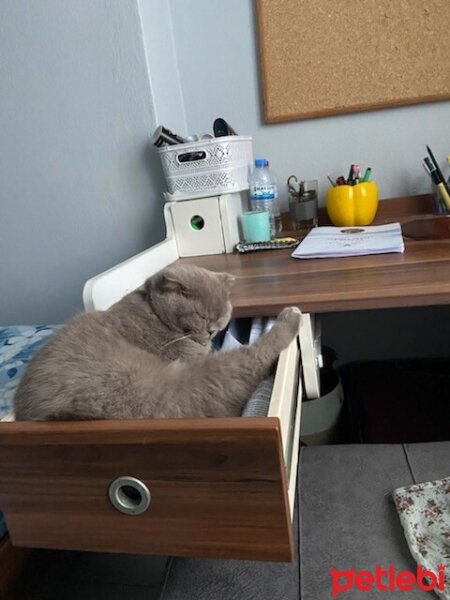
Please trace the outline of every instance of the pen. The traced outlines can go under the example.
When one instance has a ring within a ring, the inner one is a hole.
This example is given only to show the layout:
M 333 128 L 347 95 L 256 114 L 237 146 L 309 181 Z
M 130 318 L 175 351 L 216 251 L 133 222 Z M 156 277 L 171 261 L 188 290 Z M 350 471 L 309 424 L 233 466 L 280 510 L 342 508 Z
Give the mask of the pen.
M 429 146 L 427 145 L 426 147 L 432 162 L 434 166 L 440 181 L 443 185 L 445 188 L 447 192 L 448 195 L 450 191 L 447 187 L 445 180 L 437 162 Z
M 333 187 L 337 186 L 336 185 L 331 178 L 329 172 L 327 175 L 327 178 Z
M 371 174 L 372 169 L 369 166 L 366 170 L 362 180 L 364 182 L 368 182 L 370 180 Z

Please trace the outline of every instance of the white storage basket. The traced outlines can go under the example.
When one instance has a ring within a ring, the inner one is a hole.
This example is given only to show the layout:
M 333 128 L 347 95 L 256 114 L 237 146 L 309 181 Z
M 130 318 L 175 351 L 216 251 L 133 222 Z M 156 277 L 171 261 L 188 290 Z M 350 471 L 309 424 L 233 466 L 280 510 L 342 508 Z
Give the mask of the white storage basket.
M 162 147 L 158 149 L 167 183 L 169 194 L 165 196 L 172 201 L 203 197 L 248 189 L 248 179 L 253 161 L 252 138 L 245 136 L 226 136 L 224 137 L 202 140 L 195 142 Z

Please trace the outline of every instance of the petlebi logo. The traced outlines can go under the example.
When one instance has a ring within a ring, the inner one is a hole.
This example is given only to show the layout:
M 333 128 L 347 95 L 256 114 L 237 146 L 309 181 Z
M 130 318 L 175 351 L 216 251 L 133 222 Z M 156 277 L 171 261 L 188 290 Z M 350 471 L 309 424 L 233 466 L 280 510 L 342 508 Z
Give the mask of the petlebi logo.
M 411 591 L 416 587 L 424 591 L 431 591 L 435 590 L 443 591 L 445 587 L 445 565 L 439 565 L 437 573 L 427 570 L 419 565 L 417 568 L 416 573 L 404 570 L 398 572 L 393 565 L 386 568 L 376 565 L 374 572 L 368 570 L 356 571 L 356 569 L 342 570 L 330 569 L 332 580 L 332 596 L 336 597 L 342 594 L 343 600 L 345 600 L 345 593 L 354 588 L 364 592 L 374 590 L 385 592 L 399 590 L 405 592 Z

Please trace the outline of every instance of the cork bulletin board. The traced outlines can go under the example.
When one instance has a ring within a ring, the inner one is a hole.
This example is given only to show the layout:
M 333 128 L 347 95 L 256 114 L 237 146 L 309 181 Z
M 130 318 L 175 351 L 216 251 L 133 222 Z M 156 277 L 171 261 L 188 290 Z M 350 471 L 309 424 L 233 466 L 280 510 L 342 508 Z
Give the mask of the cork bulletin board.
M 269 123 L 302 119 L 450 99 L 450 0 L 256 0 L 265 121 Z

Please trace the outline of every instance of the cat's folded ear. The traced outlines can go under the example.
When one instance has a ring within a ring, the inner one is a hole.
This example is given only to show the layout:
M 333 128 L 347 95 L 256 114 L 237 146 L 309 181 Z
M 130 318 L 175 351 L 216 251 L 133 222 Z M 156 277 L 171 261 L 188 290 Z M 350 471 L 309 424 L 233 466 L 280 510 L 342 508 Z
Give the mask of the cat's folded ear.
M 226 288 L 230 289 L 233 285 L 235 280 L 234 276 L 228 273 L 222 272 L 224 273 L 217 273 L 217 275 L 222 283 L 224 284 Z
M 156 274 L 145 282 L 145 287 L 148 292 L 152 291 L 156 291 L 160 293 L 173 292 L 179 293 L 183 295 L 188 295 L 189 293 L 185 282 L 183 282 L 183 273 L 178 272 L 175 270 L 166 269 Z

